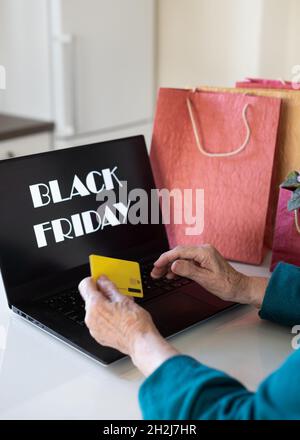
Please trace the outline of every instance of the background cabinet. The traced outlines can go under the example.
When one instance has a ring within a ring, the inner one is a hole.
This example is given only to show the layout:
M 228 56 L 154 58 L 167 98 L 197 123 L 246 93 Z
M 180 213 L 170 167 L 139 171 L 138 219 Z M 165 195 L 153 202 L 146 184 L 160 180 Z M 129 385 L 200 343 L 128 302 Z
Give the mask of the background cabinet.
M 50 24 L 53 73 L 54 107 L 55 120 L 57 124 L 57 137 L 61 140 L 78 137 L 101 136 L 106 133 L 135 128 L 138 132 L 140 127 L 151 123 L 153 115 L 155 70 L 154 62 L 155 36 L 155 2 L 151 0 L 75 0 L 51 0 L 50 5 Z
M 151 130 L 155 96 L 155 39 L 156 15 L 155 0 L 0 0 L 0 63 L 6 67 L 7 75 L 7 90 L 0 92 L 0 112 L 40 119 L 52 120 L 55 124 L 54 143 L 55 147 L 64 147 L 134 134 L 145 134 L 149 140 Z
M 16 157 L 33 154 L 49 151 L 51 148 L 52 138 L 51 133 L 41 133 L 43 134 L 38 134 L 21 137 L 4 141 L 0 141 L 0 160 L 13 158 Z
M 3 114 L 0 113 L 0 160 L 47 151 L 53 148 L 53 131 L 54 125 L 53 123 L 32 119 L 24 118 Z

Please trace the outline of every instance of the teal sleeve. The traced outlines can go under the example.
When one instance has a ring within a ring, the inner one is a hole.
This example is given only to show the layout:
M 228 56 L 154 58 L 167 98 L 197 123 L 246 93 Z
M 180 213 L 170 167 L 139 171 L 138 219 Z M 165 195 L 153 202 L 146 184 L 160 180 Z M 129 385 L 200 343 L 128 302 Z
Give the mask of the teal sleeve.
M 224 373 L 201 364 L 191 357 L 182 355 L 174 356 L 162 364 L 152 375 L 148 377 L 140 388 L 139 397 L 140 404 L 144 418 L 149 419 L 196 419 L 209 420 L 213 419 L 222 420 L 252 420 L 300 419 L 300 382 L 299 378 L 300 364 L 300 350 L 292 354 L 282 366 L 265 380 L 261 384 L 255 393 L 250 392 L 238 381 Z M 287 264 L 280 263 L 275 270 L 268 285 L 260 314 L 261 318 L 277 322 L 286 325 L 300 325 L 300 268 Z
M 139 400 L 142 412 L 144 418 L 150 420 L 266 420 L 300 420 L 300 383 L 299 379 L 300 361 L 300 351 L 296 351 L 279 369 L 262 382 L 256 393 L 249 392 L 241 383 L 222 372 L 203 365 L 191 357 L 182 355 L 174 356 L 162 364 L 152 375 L 148 377 L 142 385 L 139 392 Z
M 279 263 L 276 268 L 271 277 L 268 285 L 260 313 L 259 312 L 261 318 L 279 323 L 284 325 L 291 326 L 300 324 L 300 268 L 289 264 Z

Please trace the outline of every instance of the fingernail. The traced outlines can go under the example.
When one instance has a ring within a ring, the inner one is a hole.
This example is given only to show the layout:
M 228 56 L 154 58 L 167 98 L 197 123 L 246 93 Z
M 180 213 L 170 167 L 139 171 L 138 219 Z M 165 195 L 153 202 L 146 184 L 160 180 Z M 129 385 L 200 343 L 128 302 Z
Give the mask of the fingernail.
M 101 275 L 98 279 L 97 281 L 101 283 L 101 282 L 106 281 L 107 281 L 107 277 L 105 275 Z
M 178 267 L 177 261 L 174 261 L 171 266 L 171 270 L 174 272 L 177 272 L 175 271 L 179 268 Z

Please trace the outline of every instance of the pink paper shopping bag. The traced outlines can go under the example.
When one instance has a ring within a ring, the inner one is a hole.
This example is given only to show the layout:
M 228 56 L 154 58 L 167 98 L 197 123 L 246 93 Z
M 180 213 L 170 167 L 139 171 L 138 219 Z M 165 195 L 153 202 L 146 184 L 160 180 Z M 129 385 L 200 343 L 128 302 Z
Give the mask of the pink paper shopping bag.
M 236 87 L 241 88 L 255 88 L 260 89 L 258 88 L 273 89 L 277 89 L 296 90 L 300 90 L 300 83 L 296 82 L 287 81 L 281 80 L 266 79 L 258 78 L 246 78 L 245 80 L 236 82 Z
M 300 83 L 287 81 L 264 79 L 259 79 L 247 78 L 245 81 L 235 83 L 239 90 L 248 91 L 256 95 L 263 96 L 276 97 L 282 99 L 281 109 L 281 113 L 278 131 L 275 161 L 273 168 L 273 179 L 271 185 L 272 190 L 269 205 L 269 209 L 267 217 L 267 224 L 265 240 L 269 248 L 273 248 L 273 240 L 277 207 L 279 195 L 279 186 L 291 169 L 298 169 L 300 162 L 299 138 L 300 132 L 300 126 L 299 122 L 300 112 Z
M 205 243 L 209 243 L 217 247 L 226 258 L 249 263 L 258 264 L 262 261 L 264 235 L 280 108 L 281 99 L 250 96 L 244 94 L 218 93 L 163 88 L 159 91 L 150 158 L 156 183 L 157 189 L 191 189 L 195 195 L 196 189 L 204 189 L 204 231 L 198 235 L 187 235 L 186 230 L 187 224 L 176 224 L 172 221 L 167 227 L 170 246 L 181 244 L 197 245 Z
M 273 271 L 280 261 L 300 266 L 300 216 L 299 212 L 300 200 L 300 180 L 298 171 L 289 175 L 287 182 L 291 183 L 293 178 L 295 181 L 288 190 L 289 185 L 280 188 L 279 200 L 278 203 L 272 253 L 271 270 Z

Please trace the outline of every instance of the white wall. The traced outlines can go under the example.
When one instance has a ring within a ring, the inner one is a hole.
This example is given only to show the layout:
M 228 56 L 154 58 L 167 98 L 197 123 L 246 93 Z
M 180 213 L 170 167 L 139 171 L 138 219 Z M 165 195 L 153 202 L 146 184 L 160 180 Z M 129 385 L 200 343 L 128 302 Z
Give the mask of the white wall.
M 292 64 L 300 64 L 300 55 L 297 55 L 299 46 L 300 34 L 299 27 L 300 7 L 299 0 L 158 0 L 159 8 L 159 48 L 158 81 L 161 86 L 194 86 L 202 84 L 231 86 L 236 80 L 248 76 L 263 76 L 290 79 Z
M 201 84 L 216 85 L 233 85 L 235 80 L 247 76 L 263 76 L 290 79 L 292 66 L 300 63 L 300 32 L 299 28 L 300 8 L 300 0 L 157 0 L 158 6 L 158 84 L 165 86 L 196 86 Z M 0 90 L 0 111 L 52 120 L 50 51 L 47 14 L 47 2 L 53 0 L 0 0 L 0 65 L 6 66 L 7 76 L 7 91 Z
M 51 114 L 50 71 L 50 64 L 48 38 L 47 0 L 0 0 L 0 64 L 6 67 L 6 91 L 0 91 L 0 112 L 13 113 L 41 119 L 51 119 Z
M 300 13 L 300 4 L 299 0 L 292 0 L 290 9 L 289 20 L 287 24 L 288 30 L 288 43 L 286 49 L 286 63 L 289 68 L 288 74 L 290 72 L 291 66 L 300 66 L 300 53 L 299 49 L 300 45 L 300 29 L 299 25 Z M 299 74 L 298 79 L 299 81 Z

